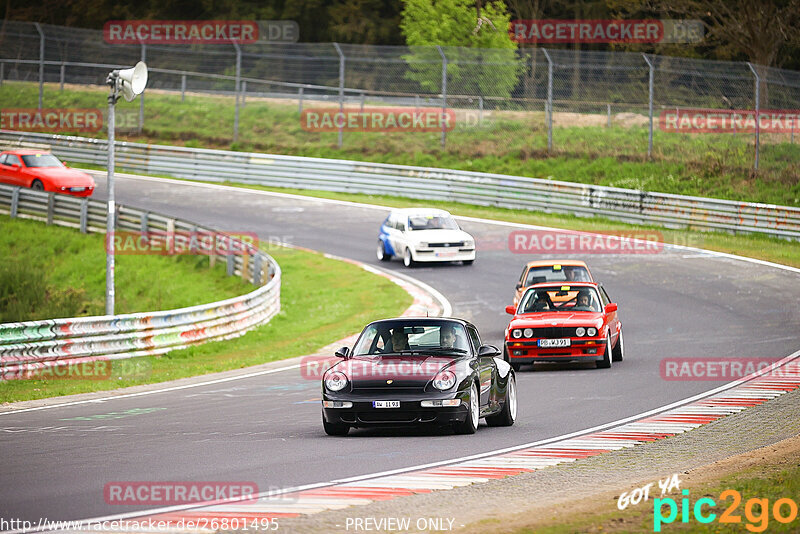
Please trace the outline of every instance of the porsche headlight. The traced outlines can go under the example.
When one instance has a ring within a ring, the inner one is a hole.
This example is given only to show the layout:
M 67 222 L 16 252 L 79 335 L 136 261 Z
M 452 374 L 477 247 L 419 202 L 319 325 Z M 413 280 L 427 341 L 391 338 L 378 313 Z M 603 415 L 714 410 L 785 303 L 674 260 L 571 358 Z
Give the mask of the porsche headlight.
M 597 329 L 593 327 L 591 327 L 587 329 L 587 335 L 591 337 L 593 337 L 597 335 Z
M 341 372 L 337 371 L 333 372 L 326 376 L 325 381 L 325 385 L 328 390 L 335 392 L 344 389 L 348 381 L 346 375 Z
M 470 240 L 472 239 L 468 240 L 465 240 L 464 242 L 464 246 L 468 248 L 473 248 L 475 244 L 474 240 Z
M 455 374 L 450 371 L 442 371 L 436 375 L 433 381 L 433 386 L 437 389 L 444 391 L 450 389 L 455 385 L 456 379 Z
M 523 332 L 524 337 L 527 338 L 532 338 L 534 334 L 533 329 L 531 328 L 525 328 Z
M 511 334 L 513 338 L 518 339 L 522 337 L 522 330 L 518 329 L 513 329 L 515 330 L 512 330 Z
M 586 331 L 584 327 L 577 327 L 575 333 L 577 337 L 582 337 L 585 335 Z

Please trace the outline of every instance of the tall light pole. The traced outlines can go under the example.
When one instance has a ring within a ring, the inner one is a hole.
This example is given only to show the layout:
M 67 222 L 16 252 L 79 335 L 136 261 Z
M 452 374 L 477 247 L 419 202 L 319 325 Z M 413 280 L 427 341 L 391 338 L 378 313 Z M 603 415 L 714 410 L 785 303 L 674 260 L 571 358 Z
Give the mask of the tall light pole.
M 121 92 L 127 101 L 133 101 L 137 95 L 143 92 L 147 82 L 148 75 L 145 63 L 139 62 L 132 68 L 112 71 L 108 76 L 106 82 L 111 89 L 108 99 L 108 117 L 107 121 L 108 135 L 108 200 L 106 246 L 106 294 L 105 311 L 106 315 L 115 315 L 115 294 L 114 271 L 115 267 L 114 248 L 115 216 L 114 161 L 115 105 L 119 98 Z

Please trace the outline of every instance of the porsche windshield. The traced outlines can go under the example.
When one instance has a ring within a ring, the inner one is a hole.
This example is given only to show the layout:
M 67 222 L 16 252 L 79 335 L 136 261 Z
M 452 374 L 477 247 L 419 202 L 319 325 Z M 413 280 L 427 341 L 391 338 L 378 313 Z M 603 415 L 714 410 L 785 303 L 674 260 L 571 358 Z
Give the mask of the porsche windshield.
M 353 356 L 360 356 L 405 353 L 418 353 L 423 357 L 430 354 L 443 355 L 450 354 L 458 356 L 468 353 L 468 347 L 467 334 L 462 324 L 448 321 L 439 321 L 428 323 L 411 323 L 400 321 L 386 321 L 370 325 L 361 335 L 353 350 Z
M 62 167 L 63 165 L 56 157 L 50 154 L 38 154 L 34 155 L 23 155 L 22 158 L 27 167 Z
M 594 287 L 564 285 L 564 286 L 531 289 L 526 292 L 521 301 L 517 311 L 519 313 L 550 312 L 576 312 L 580 311 L 601 312 L 600 301 L 597 291 Z
M 452 230 L 458 230 L 459 228 L 456 222 L 452 217 L 442 216 L 409 216 L 409 230 L 416 230 L 445 229 Z

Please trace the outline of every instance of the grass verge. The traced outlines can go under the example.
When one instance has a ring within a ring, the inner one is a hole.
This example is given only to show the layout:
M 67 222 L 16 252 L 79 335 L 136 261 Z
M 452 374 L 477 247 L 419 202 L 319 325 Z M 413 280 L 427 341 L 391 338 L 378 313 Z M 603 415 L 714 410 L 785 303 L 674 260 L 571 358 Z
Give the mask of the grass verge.
M 139 102 L 117 104 L 118 140 L 273 153 L 458 169 L 562 180 L 673 193 L 800 206 L 800 145 L 788 135 L 763 134 L 759 171 L 753 171 L 753 134 L 679 134 L 655 130 L 653 156 L 647 157 L 648 129 L 640 124 L 631 126 L 615 125 L 608 127 L 596 125 L 597 114 L 555 114 L 554 149 L 548 153 L 543 113 L 536 111 L 492 111 L 479 127 L 458 120 L 455 129 L 448 134 L 446 149 L 440 149 L 439 133 L 400 133 L 346 132 L 341 150 L 337 145 L 337 132 L 312 132 L 302 129 L 296 102 L 249 98 L 245 107 L 241 108 L 239 142 L 233 143 L 234 98 L 191 94 L 181 101 L 180 95 L 152 90 L 147 93 L 143 133 L 134 133 L 130 127 L 138 123 Z M 59 92 L 57 84 L 45 84 L 44 101 L 48 108 L 103 108 L 106 89 L 72 85 Z M 38 85 L 25 82 L 9 82 L 0 87 L 0 108 L 35 108 L 38 100 Z M 318 102 L 307 102 L 305 107 L 320 107 Z M 93 135 L 105 137 L 105 130 Z
M 208 343 L 174 351 L 164 355 L 125 360 L 119 366 L 120 374 L 113 367 L 111 378 L 104 380 L 80 380 L 58 379 L 9 381 L 0 383 L 0 401 L 10 402 L 105 390 L 158 382 L 246 367 L 310 353 L 336 340 L 358 331 L 368 322 L 380 318 L 399 315 L 411 304 L 412 298 L 398 286 L 387 279 L 370 273 L 353 264 L 329 259 L 320 254 L 271 246 L 269 252 L 281 266 L 283 273 L 281 293 L 281 312 L 269 322 L 236 339 Z M 374 299 L 374 294 L 381 294 L 381 299 Z
M 0 215 L 0 300 L 0 323 L 54 318 L 105 315 L 105 279 L 106 259 L 103 234 L 82 234 L 73 229 L 56 226 L 47 227 L 41 222 Z M 236 277 L 226 277 L 224 265 L 220 264 L 211 269 L 206 256 L 187 256 L 119 255 L 116 259 L 116 312 L 120 314 L 172 309 L 208 303 L 241 295 L 253 290 L 253 286 Z

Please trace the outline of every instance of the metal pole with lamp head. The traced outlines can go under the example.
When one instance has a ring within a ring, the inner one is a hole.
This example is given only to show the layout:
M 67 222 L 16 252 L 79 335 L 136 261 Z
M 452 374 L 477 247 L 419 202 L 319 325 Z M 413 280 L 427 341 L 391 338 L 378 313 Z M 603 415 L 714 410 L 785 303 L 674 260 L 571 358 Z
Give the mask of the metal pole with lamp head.
M 142 93 L 146 85 L 148 76 L 146 64 L 140 61 L 134 68 L 112 71 L 108 76 L 106 82 L 111 89 L 108 99 L 108 117 L 107 121 L 108 135 L 108 200 L 106 246 L 106 296 L 105 311 L 106 315 L 115 315 L 115 288 L 114 277 L 115 261 L 114 254 L 114 238 L 116 213 L 114 180 L 115 124 L 115 105 L 119 98 L 121 92 L 127 101 L 133 101 L 137 95 Z

